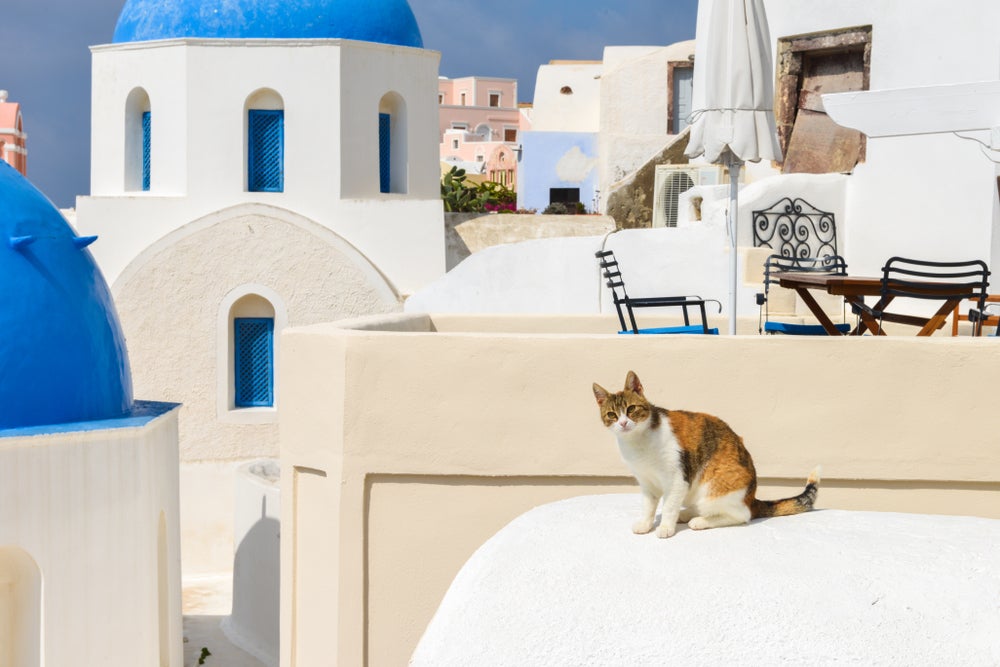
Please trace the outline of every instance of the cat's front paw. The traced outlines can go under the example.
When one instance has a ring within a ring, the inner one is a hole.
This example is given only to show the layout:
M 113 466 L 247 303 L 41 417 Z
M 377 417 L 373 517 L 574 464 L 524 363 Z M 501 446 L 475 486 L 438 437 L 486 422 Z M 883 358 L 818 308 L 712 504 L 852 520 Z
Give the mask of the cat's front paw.
M 654 519 L 641 519 L 632 524 L 632 530 L 634 534 L 647 534 L 652 530 L 654 523 Z
M 689 528 L 693 530 L 703 530 L 711 527 L 708 522 L 707 519 L 701 516 L 697 516 L 690 519 L 688 523 Z
M 676 525 L 662 524 L 662 522 L 657 530 L 656 534 L 658 538 L 668 538 L 673 536 L 676 532 Z

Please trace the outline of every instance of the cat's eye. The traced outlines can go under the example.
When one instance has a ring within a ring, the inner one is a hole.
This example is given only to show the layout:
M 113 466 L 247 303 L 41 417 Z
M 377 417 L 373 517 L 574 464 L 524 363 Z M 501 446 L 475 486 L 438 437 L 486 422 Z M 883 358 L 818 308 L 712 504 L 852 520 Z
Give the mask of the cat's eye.
M 606 413 L 606 418 L 610 420 L 617 420 L 618 417 L 616 413 L 610 411 Z
M 626 411 L 626 415 L 631 417 L 636 408 L 636 406 L 632 405 L 631 405 L 627 407 Z

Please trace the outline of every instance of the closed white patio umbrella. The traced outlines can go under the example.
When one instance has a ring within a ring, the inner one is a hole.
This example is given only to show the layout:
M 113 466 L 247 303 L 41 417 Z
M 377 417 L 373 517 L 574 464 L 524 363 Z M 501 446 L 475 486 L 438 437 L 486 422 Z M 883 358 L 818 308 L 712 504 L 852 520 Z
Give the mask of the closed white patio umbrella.
M 735 334 L 736 328 L 738 190 L 740 170 L 745 162 L 781 159 L 781 151 L 777 141 L 773 108 L 773 82 L 771 46 L 763 0 L 711 0 L 706 46 L 695 61 L 694 88 L 696 108 L 691 116 L 692 124 L 686 155 L 691 158 L 703 156 L 710 162 L 725 165 L 730 175 L 730 200 L 727 218 L 730 247 L 729 303 L 729 334 Z M 708 2 L 702 0 L 703 9 Z

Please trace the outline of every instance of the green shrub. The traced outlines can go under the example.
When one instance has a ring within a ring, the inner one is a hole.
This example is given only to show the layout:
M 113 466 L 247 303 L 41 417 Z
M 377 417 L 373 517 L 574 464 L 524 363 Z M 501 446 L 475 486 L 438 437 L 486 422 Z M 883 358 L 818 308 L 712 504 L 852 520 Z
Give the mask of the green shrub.
M 468 184 L 466 170 L 453 166 L 450 171 L 443 175 L 441 183 L 441 196 L 444 203 L 445 212 L 497 212 L 506 213 L 513 212 L 516 207 L 516 194 L 504 185 L 494 182 L 486 182 L 476 185 Z

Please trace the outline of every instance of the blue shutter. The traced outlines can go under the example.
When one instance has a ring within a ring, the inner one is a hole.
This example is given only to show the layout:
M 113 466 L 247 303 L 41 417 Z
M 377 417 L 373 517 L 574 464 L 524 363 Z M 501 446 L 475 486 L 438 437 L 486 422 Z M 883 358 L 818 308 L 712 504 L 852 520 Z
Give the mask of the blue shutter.
M 142 191 L 150 191 L 151 141 L 151 113 L 145 110 L 142 115 Z
M 391 191 L 391 171 L 390 167 L 391 145 L 391 119 L 390 114 L 383 113 L 379 113 L 379 162 L 380 184 L 380 192 L 387 193 Z
M 250 110 L 248 118 L 248 189 L 252 191 L 283 192 L 283 110 Z
M 234 336 L 235 406 L 240 407 L 274 406 L 273 387 L 274 366 L 273 359 L 273 318 L 234 318 Z

